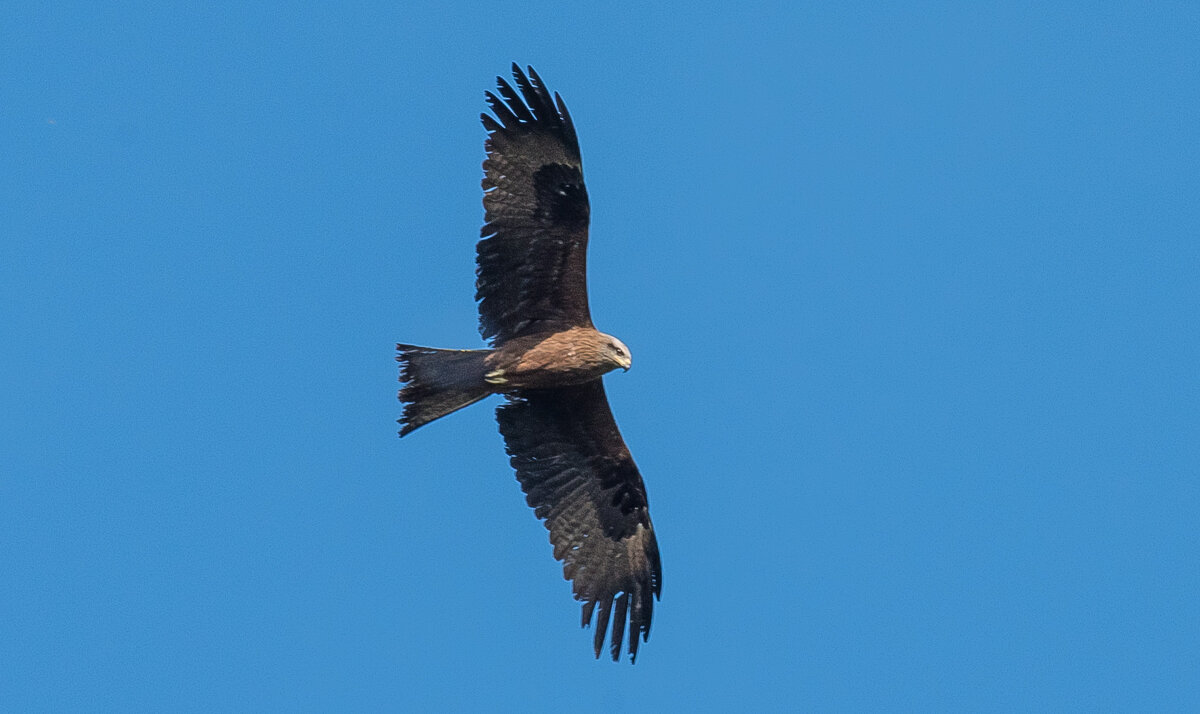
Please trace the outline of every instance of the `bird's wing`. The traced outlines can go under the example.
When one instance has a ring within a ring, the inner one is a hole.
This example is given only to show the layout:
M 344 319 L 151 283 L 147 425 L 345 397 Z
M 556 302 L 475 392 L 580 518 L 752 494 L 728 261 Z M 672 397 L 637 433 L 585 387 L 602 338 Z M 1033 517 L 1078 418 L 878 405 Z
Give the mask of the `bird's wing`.
M 660 559 L 642 478 L 615 424 L 600 378 L 582 385 L 552 389 L 519 391 L 497 410 L 497 419 L 513 467 L 535 515 L 545 521 L 556 558 L 564 563 L 564 577 L 572 581 L 575 598 L 583 602 L 582 625 L 590 625 L 595 607 L 599 605 L 594 637 L 595 655 L 599 657 L 612 615 L 611 656 L 618 661 L 629 617 L 628 652 L 635 660 L 640 640 L 648 640 L 654 597 L 660 595 L 662 582 Z
M 591 326 L 586 283 L 586 256 L 589 216 L 589 205 L 575 129 L 565 105 L 557 94 L 552 97 L 531 66 L 527 76 L 515 63 L 512 68 L 517 89 L 498 76 L 498 94 L 485 94 L 495 116 L 480 115 L 488 134 L 483 178 L 485 219 L 477 249 L 477 299 L 479 303 L 481 335 L 496 344 L 524 334 L 559 331 L 576 326 Z

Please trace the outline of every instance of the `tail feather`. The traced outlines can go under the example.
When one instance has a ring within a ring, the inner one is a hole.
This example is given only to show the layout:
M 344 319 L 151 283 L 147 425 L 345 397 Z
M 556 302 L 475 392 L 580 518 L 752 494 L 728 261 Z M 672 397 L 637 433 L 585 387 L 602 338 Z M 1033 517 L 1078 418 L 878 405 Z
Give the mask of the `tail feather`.
M 401 423 L 400 437 L 423 425 L 482 399 L 492 393 L 494 389 L 483 379 L 487 369 L 485 360 L 491 350 L 454 350 L 430 348 L 404 344 L 397 344 L 397 361 L 401 364 L 400 381 L 406 385 L 400 390 L 399 399 L 405 404 Z

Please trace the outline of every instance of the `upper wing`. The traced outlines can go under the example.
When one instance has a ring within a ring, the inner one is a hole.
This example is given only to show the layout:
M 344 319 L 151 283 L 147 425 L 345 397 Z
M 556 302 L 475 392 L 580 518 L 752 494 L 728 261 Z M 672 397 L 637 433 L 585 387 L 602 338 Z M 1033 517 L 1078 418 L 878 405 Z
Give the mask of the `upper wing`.
M 480 330 L 484 338 L 499 343 L 523 334 L 562 330 L 574 326 L 591 326 L 586 287 L 586 255 L 589 209 L 576 133 L 564 103 L 556 93 L 552 99 L 537 73 L 530 66 L 528 78 L 515 63 L 512 68 L 519 94 L 503 78 L 497 77 L 499 97 L 490 92 L 485 95 L 496 117 L 480 115 L 487 132 L 484 187 L 485 220 L 477 250 L 477 292 L 480 314 Z
M 564 562 L 564 577 L 573 581 L 574 597 L 583 602 L 582 625 L 589 626 L 595 606 L 600 605 L 594 638 L 595 656 L 600 654 L 612 612 L 611 654 L 614 661 L 619 659 L 628 613 L 630 658 L 635 660 L 640 640 L 648 640 L 654 597 L 660 595 L 662 582 L 659 551 L 649 515 L 644 484 L 613 419 L 600 378 L 578 386 L 541 390 L 521 390 L 497 410 L 497 419 L 518 478 L 537 517 L 545 519 L 556 558 Z

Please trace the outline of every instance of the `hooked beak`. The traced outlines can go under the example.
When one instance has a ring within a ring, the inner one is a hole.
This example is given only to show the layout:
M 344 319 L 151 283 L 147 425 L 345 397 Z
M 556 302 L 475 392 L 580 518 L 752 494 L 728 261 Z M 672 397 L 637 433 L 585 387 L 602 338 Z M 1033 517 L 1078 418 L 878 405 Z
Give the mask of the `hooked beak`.
M 619 365 L 622 367 L 625 372 L 629 371 L 632 365 L 632 361 L 631 357 L 627 356 L 619 361 Z

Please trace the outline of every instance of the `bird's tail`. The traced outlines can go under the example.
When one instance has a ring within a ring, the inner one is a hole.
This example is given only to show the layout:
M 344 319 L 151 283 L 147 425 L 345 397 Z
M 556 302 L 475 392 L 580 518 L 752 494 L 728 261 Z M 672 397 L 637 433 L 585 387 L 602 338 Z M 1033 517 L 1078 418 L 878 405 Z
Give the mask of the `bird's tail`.
M 400 381 L 405 384 L 399 393 L 399 400 L 404 403 L 400 437 L 425 424 L 476 402 L 493 393 L 493 388 L 484 379 L 487 368 L 485 360 L 492 350 L 461 350 L 439 349 L 403 344 L 397 344 L 397 361 L 401 364 Z

